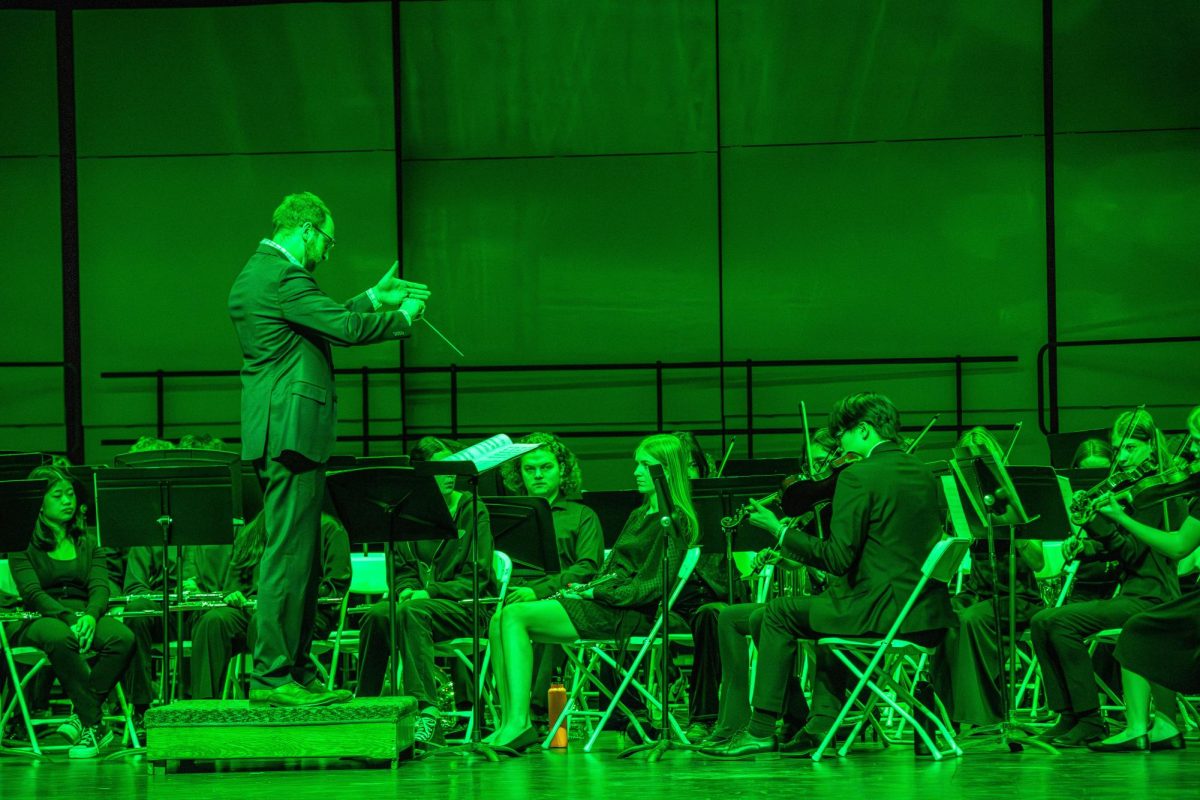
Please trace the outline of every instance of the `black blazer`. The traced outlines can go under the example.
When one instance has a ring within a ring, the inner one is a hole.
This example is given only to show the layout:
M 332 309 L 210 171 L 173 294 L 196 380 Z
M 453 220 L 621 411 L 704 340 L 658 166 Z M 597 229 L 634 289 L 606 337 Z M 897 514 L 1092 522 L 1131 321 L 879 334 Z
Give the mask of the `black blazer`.
M 76 540 L 76 558 L 69 562 L 54 562 L 48 554 L 31 543 L 25 551 L 9 553 L 10 570 L 26 609 L 46 617 L 56 617 L 69 624 L 74 624 L 79 609 L 99 620 L 106 612 L 110 595 L 107 556 L 107 550 L 100 548 L 93 535 L 87 534 Z M 60 572 L 69 564 L 69 573 Z
M 846 467 L 839 475 L 833 500 L 833 517 L 826 540 L 798 531 L 789 531 L 783 545 L 801 561 L 840 577 L 824 593 L 813 598 L 810 622 L 817 631 L 843 635 L 884 634 L 891 626 L 919 580 L 923 564 L 942 534 L 937 498 L 938 484 L 931 470 L 919 459 L 906 453 L 890 442 L 879 445 L 868 458 Z M 904 633 L 956 627 L 957 623 L 945 584 L 931 581 L 923 591 L 900 630 Z
M 335 440 L 336 404 L 331 345 L 361 345 L 408 336 L 411 328 L 404 315 L 396 311 L 373 313 L 369 299 L 363 293 L 342 306 L 322 292 L 310 272 L 289 262 L 280 252 L 262 243 L 233 282 L 227 306 L 243 351 L 241 416 L 242 420 L 242 459 L 276 458 L 286 451 L 297 453 L 314 462 L 323 463 L 331 456 Z

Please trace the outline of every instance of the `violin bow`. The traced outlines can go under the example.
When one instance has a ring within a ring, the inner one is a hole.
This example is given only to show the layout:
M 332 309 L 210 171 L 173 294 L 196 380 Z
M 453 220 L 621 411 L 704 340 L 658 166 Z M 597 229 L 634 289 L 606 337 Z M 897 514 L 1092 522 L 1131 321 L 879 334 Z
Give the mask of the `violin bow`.
M 910 454 L 914 451 L 928 431 L 931 429 L 938 419 L 941 413 L 934 415 L 918 435 L 916 438 L 911 441 L 905 451 L 906 454 Z
M 720 478 L 723 476 L 723 471 L 735 445 L 737 438 L 736 434 L 731 439 L 725 453 L 715 477 Z

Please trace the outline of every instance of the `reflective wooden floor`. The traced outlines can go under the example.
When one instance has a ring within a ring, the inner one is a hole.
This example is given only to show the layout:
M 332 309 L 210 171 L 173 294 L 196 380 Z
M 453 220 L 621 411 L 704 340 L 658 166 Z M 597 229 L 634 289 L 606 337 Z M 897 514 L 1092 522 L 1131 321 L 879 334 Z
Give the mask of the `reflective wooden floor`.
M 615 759 L 621 741 L 617 733 L 607 734 L 593 754 L 578 751 L 538 753 L 492 765 L 478 758 L 450 756 L 403 763 L 397 770 L 359 767 L 342 763 L 312 768 L 254 766 L 218 771 L 200 766 L 194 771 L 151 777 L 141 761 L 29 762 L 0 758 L 0 797 L 4 800 L 96 800 L 101 797 L 124 798 L 279 800 L 370 800 L 374 798 L 486 798 L 490 800 L 532 800 L 537 797 L 564 800 L 639 800 L 644 797 L 694 800 L 769 797 L 835 798 L 849 800 L 909 798 L 1072 798 L 1078 800 L 1200 798 L 1200 742 L 1190 741 L 1190 750 L 1172 753 L 1100 755 L 1074 750 L 1055 757 L 1031 750 L 1015 755 L 990 746 L 941 763 L 914 759 L 910 748 L 859 749 L 846 758 L 820 762 L 764 756 L 752 761 L 718 762 L 687 752 L 672 752 L 659 764 Z

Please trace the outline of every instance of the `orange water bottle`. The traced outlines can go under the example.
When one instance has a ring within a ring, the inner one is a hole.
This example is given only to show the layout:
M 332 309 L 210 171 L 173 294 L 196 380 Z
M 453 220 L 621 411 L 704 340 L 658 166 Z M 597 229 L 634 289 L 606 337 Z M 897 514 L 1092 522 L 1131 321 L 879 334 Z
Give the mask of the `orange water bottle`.
M 550 724 L 554 724 L 559 718 L 565 708 L 567 695 L 564 685 L 560 679 L 556 678 L 551 683 L 548 693 L 547 705 Z M 551 748 L 565 749 L 568 745 L 568 727 L 565 723 L 556 730 L 550 744 Z

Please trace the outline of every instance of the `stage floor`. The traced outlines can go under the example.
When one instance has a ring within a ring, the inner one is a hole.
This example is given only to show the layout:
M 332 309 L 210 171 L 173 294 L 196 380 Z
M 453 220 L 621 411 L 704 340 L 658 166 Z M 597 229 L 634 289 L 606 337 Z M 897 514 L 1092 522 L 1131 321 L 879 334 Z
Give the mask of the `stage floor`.
M 591 755 L 579 751 L 536 753 L 494 765 L 480 759 L 449 756 L 404 763 L 397 769 L 357 768 L 341 763 L 322 769 L 256 765 L 216 771 L 199 765 L 195 771 L 150 777 L 141 761 L 69 762 L 64 758 L 38 764 L 0 758 L 0 796 L 5 800 L 60 798 L 160 798 L 174 800 L 233 798 L 240 800 L 372 800 L 376 798 L 486 798 L 490 800 L 639 800 L 646 797 L 685 800 L 804 797 L 864 800 L 903 798 L 1074 798 L 1078 800 L 1200 798 L 1200 742 L 1191 740 L 1190 751 L 1102 756 L 1085 751 L 1067 751 L 1057 757 L 1030 750 L 1018 755 L 989 749 L 939 763 L 915 759 L 908 748 L 894 747 L 887 751 L 861 749 L 847 758 L 820 762 L 764 756 L 753 761 L 719 762 L 690 753 L 672 752 L 659 764 L 614 759 L 622 740 L 615 734 L 605 736 Z

